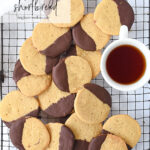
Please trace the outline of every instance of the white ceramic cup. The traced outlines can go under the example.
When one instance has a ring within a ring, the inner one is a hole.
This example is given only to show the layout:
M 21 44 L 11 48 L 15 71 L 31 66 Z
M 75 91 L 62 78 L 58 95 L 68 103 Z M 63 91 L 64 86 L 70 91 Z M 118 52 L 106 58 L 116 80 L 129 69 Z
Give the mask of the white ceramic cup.
M 112 43 L 104 50 L 101 61 L 101 65 L 100 66 L 102 75 L 106 82 L 112 87 L 120 91 L 128 91 L 135 90 L 143 86 L 149 81 L 150 77 L 150 51 L 144 44 L 139 41 L 134 39 L 128 38 L 128 30 L 127 26 L 123 25 L 120 30 L 119 40 L 117 40 Z M 145 58 L 146 62 L 146 67 L 144 75 L 136 82 L 132 84 L 124 85 L 126 84 L 121 84 L 113 80 L 109 75 L 107 71 L 106 66 L 107 59 L 109 55 L 112 51 L 113 50 L 122 45 L 131 45 L 137 48 L 141 51 Z

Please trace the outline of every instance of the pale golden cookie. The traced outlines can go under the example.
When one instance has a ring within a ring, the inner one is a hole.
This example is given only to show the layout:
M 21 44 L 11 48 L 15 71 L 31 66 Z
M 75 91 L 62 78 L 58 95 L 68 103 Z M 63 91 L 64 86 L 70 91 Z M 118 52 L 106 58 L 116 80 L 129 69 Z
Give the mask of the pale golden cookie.
M 88 13 L 90 14 L 86 14 L 78 24 L 72 29 L 73 37 L 75 44 L 81 48 L 88 51 L 94 51 L 102 49 L 108 42 L 110 39 L 110 35 L 106 34 L 99 29 L 96 25 L 95 25 L 93 16 L 94 17 L 93 13 Z
M 48 89 L 38 96 L 39 101 L 41 109 L 49 115 L 55 117 L 64 117 L 71 113 L 73 109 L 74 105 L 75 94 L 71 94 L 67 92 L 64 92 L 58 89 L 53 81 L 52 82 L 51 86 Z
M 130 29 L 134 21 L 134 13 L 132 8 L 126 0 L 102 0 L 97 6 L 94 13 L 94 19 L 95 23 L 101 30 L 107 34 L 112 35 L 119 35 L 119 33 L 121 25 L 125 25 Z
M 141 130 L 140 126 L 137 121 L 130 117 L 131 116 L 125 115 L 116 115 L 114 116 L 113 116 L 106 121 L 103 127 L 104 132 L 108 132 L 118 136 L 125 140 L 126 143 L 132 148 L 136 145 L 139 140 L 141 136 Z
M 65 126 L 65 125 L 58 123 L 51 123 L 47 124 L 47 127 L 51 136 L 51 141 L 47 149 L 45 150 L 73 150 L 74 140 L 74 136 L 70 129 Z
M 0 103 L 0 116 L 2 119 L 6 124 L 9 128 L 12 124 L 12 123 L 23 117 L 28 115 L 37 117 L 36 116 L 38 115 L 39 104 L 37 100 L 33 97 L 28 97 L 23 95 L 20 91 L 16 90 L 9 93 L 4 97 Z
M 43 75 L 51 73 L 53 66 L 55 66 L 58 62 L 58 58 L 51 58 L 47 56 L 45 56 L 39 53 L 35 47 L 34 47 L 32 42 L 32 38 L 30 38 L 26 40 L 20 50 L 20 61 L 24 69 L 31 74 L 36 75 Z
M 86 51 L 82 49 L 77 46 L 72 46 L 69 50 L 67 55 L 69 56 L 73 55 L 82 57 L 83 58 L 88 61 L 89 64 L 91 68 L 92 72 L 92 79 L 96 78 L 96 77 L 100 72 L 100 68 L 101 56 L 101 52 L 99 51 Z
M 53 69 L 52 74 L 52 78 L 55 84 L 60 90 L 72 93 L 75 93 L 82 88 L 85 83 L 89 83 L 91 81 L 92 77 L 92 73 L 91 68 L 88 62 L 84 59 L 78 56 L 70 56 L 60 61 Z
M 49 75 L 38 76 L 30 75 L 30 76 L 22 78 L 22 79 L 17 82 L 17 86 L 24 95 L 29 96 L 34 96 L 38 95 L 47 89 L 50 85 L 51 81 L 51 77 L 50 75 L 48 76 Z
M 75 107 L 75 111 L 78 117 L 83 121 L 90 124 L 100 123 L 104 121 L 107 118 L 111 108 L 111 97 L 109 93 L 103 88 L 97 85 L 92 83 L 87 83 L 89 84 L 85 84 L 83 89 L 78 92 L 76 97 L 74 107 Z
M 32 75 L 25 71 L 20 62 L 20 61 L 19 59 L 16 63 L 15 68 L 13 74 L 13 78 L 17 86 L 24 95 L 29 96 L 36 96 L 43 92 L 45 90 L 50 86 L 51 82 L 51 77 L 50 75 L 46 75 L 38 76 Z
M 123 140 L 121 138 L 114 135 L 109 134 L 105 135 L 107 134 L 103 134 L 95 138 L 93 138 L 89 145 L 88 150 L 128 150 L 127 146 Z
M 80 21 L 84 14 L 84 5 L 83 0 L 70 0 L 71 4 L 70 8 L 71 6 L 70 15 L 70 23 L 55 23 L 56 26 L 61 27 L 72 27 Z M 50 12 L 49 18 L 51 17 L 51 13 Z M 60 2 L 58 0 L 58 6 Z M 61 10 L 61 7 L 60 8 Z
M 59 28 L 50 23 L 38 23 L 35 27 L 32 34 L 32 39 L 34 47 L 38 49 L 39 52 L 47 56 L 53 57 L 57 57 L 58 56 L 67 50 L 70 46 L 72 42 L 72 36 L 70 28 Z
M 50 136 L 48 131 L 44 124 L 39 120 L 35 118 L 31 118 L 27 119 L 24 125 L 22 137 L 22 143 L 25 149 L 28 150 L 28 149 L 35 150 L 45 150 L 45 149 L 48 145 L 50 142 Z
M 12 142 L 18 149 L 33 150 L 45 150 L 49 144 L 50 142 L 50 135 L 46 127 L 41 121 L 36 118 L 31 117 L 28 117 L 21 119 L 17 122 L 16 122 L 11 126 L 10 133 L 10 137 Z
M 82 121 L 78 118 L 76 113 L 73 113 L 68 119 L 65 124 L 67 127 L 71 129 L 75 136 L 75 139 L 78 140 L 90 142 L 92 139 L 93 138 L 97 136 L 101 133 L 102 128 L 102 124 L 99 124 L 101 123 L 90 125 L 92 124 L 88 124 Z

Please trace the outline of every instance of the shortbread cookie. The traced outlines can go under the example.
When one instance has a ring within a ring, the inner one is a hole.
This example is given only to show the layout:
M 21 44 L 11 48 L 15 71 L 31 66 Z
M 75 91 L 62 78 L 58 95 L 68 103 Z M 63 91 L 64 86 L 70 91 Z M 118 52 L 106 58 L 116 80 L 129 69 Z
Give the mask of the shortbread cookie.
M 26 40 L 21 48 L 20 53 L 20 61 L 24 69 L 31 74 L 36 75 L 43 75 L 51 73 L 53 66 L 54 66 L 58 63 L 59 59 L 60 58 L 53 58 L 46 56 L 43 55 L 39 53 L 35 47 L 34 47 L 32 42 L 32 38 L 30 38 Z M 41 41 L 40 43 L 42 43 Z
M 70 0 L 70 5 L 71 3 L 70 7 L 69 5 L 65 7 L 69 7 L 70 10 L 66 9 L 69 11 L 70 11 L 70 16 L 68 16 L 69 20 L 68 21 L 70 22 L 63 23 L 65 22 L 61 23 L 62 22 L 58 23 L 55 23 L 53 24 L 59 27 L 72 27 L 80 21 L 84 14 L 84 5 L 83 0 Z M 50 12 L 48 16 L 49 16 L 50 20 L 52 16 L 54 21 L 55 18 L 54 17 L 55 9 L 54 12 L 50 13 L 52 12 L 48 11 Z M 58 7 L 57 12 L 59 13 L 60 11 L 58 9 L 60 8 L 61 10 L 62 6 L 59 7 L 59 3 L 61 3 L 61 1 L 57 1 L 57 5 Z M 64 17 L 66 17 L 65 15 Z
M 47 124 L 47 127 L 51 136 L 51 141 L 47 149 L 48 150 L 73 150 L 74 142 L 74 136 L 70 129 L 65 126 L 65 125 L 58 123 L 51 123 Z
M 90 66 L 87 61 L 82 58 L 78 56 L 71 56 L 64 59 L 62 59 L 53 69 L 52 74 L 52 78 L 54 82 L 59 89 L 63 91 L 74 93 L 75 93 L 80 89 L 81 89 L 84 84 L 90 82 L 92 78 L 92 72 Z
M 76 97 L 74 107 L 75 107 L 75 111 L 79 118 L 83 121 L 90 124 L 93 124 L 102 122 L 107 118 L 111 108 L 111 97 L 110 95 L 104 88 L 92 83 L 87 83 L 89 84 L 85 84 L 83 89 L 78 92 Z
M 103 127 L 104 133 L 111 133 L 120 137 L 125 140 L 126 143 L 132 148 L 136 145 L 139 140 L 141 136 L 141 130 L 140 126 L 137 121 L 130 117 L 131 116 L 125 115 L 116 115 L 114 116 L 113 116 L 106 121 Z
M 15 122 L 21 118 L 29 115 L 32 116 L 36 117 L 38 116 L 39 108 L 39 104 L 37 100 L 33 97 L 28 97 L 23 95 L 20 91 L 16 90 L 9 93 L 4 97 L 0 103 L 0 116 L 7 126 L 9 127 Z
M 18 88 L 20 89 L 21 93 L 22 93 L 27 96 L 34 96 L 38 95 L 48 88 L 50 85 L 51 81 L 51 77 L 50 75 L 46 75 L 38 76 L 32 75 L 26 71 L 25 71 L 20 62 L 20 61 L 19 59 L 16 63 L 15 68 L 13 74 L 13 78 Z
M 69 48 L 72 43 L 72 36 L 70 28 L 59 28 L 50 23 L 38 23 L 35 27 L 33 31 L 32 38 L 33 43 L 34 47 L 35 47 L 39 50 L 41 54 L 43 54 L 47 56 L 54 57 L 58 56 L 64 52 Z
M 45 125 L 39 120 L 35 118 L 31 117 L 28 117 L 21 119 L 13 124 L 12 125 L 10 129 L 10 137 L 12 142 L 18 149 L 23 150 L 45 150 L 49 144 L 50 142 L 50 136 L 48 131 Z
M 126 0 L 102 0 L 97 6 L 94 13 L 94 20 L 96 25 L 105 33 L 111 35 L 119 35 L 119 33 L 121 25 L 126 25 L 130 31 L 130 29 L 134 21 L 134 13 L 132 8 Z
M 110 35 L 106 34 L 99 29 L 96 25 L 95 25 L 93 16 L 94 17 L 93 13 L 88 13 L 90 14 L 86 14 L 78 24 L 72 29 L 73 37 L 75 44 L 81 48 L 88 51 L 94 51 L 102 49 L 108 42 L 110 39 Z
M 123 140 L 119 137 L 114 135 L 108 134 L 103 134 L 95 138 L 93 138 L 89 145 L 88 150 L 128 150 L 127 146 Z
M 93 138 L 97 136 L 101 133 L 102 127 L 102 125 L 100 123 L 91 125 L 92 124 L 88 124 L 82 121 L 77 117 L 76 113 L 75 113 L 71 115 L 68 119 L 65 124 L 68 128 L 70 128 L 75 136 L 76 141 L 75 142 L 75 148 L 73 149 L 78 150 L 87 150 L 88 148 L 89 143 L 92 139 Z
M 91 68 L 92 72 L 92 79 L 96 78 L 96 77 L 100 72 L 100 68 L 101 56 L 101 52 L 99 51 L 86 51 L 82 49 L 77 46 L 71 46 L 71 48 L 69 50 L 67 55 L 69 56 L 73 55 L 82 57 L 83 59 L 87 60 Z
M 64 117 L 71 113 L 73 109 L 74 105 L 75 94 L 71 94 L 67 92 L 64 92 L 58 89 L 53 81 L 52 82 L 52 83 L 50 87 L 45 91 L 43 92 L 45 93 L 40 94 L 38 97 L 40 104 L 41 109 L 49 115 L 53 117 Z

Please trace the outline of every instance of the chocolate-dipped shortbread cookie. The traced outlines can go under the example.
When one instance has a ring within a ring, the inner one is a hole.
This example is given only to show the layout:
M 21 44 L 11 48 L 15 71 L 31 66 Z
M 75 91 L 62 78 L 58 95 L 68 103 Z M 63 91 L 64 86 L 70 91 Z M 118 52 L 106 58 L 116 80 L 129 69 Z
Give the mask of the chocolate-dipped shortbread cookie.
M 92 73 L 91 68 L 88 62 L 84 59 L 78 56 L 71 56 L 61 60 L 60 61 L 53 69 L 52 72 L 52 78 L 55 84 L 60 90 L 72 93 L 75 93 L 82 88 L 85 83 L 89 83 L 91 81 L 92 77 Z
M 134 13 L 132 8 L 129 3 L 125 0 L 102 0 L 97 6 L 94 13 L 94 20 L 96 25 L 105 33 L 111 35 L 119 35 L 120 28 L 122 25 L 126 25 L 130 31 L 132 25 L 134 21 Z
M 105 123 L 103 126 L 103 133 L 110 133 L 118 136 L 122 138 L 126 143 L 131 148 L 132 148 L 136 145 L 139 140 L 141 136 L 141 130 L 140 126 L 137 121 L 130 117 L 131 116 L 125 115 L 117 115 L 110 117 Z
M 38 23 L 35 27 L 33 31 L 32 38 L 33 44 L 36 49 L 37 47 L 37 49 L 41 54 L 52 57 L 56 57 L 63 53 L 63 52 L 67 51 L 70 46 L 72 43 L 72 34 L 70 28 L 61 28 L 57 27 L 50 23 Z
M 83 121 L 90 124 L 100 123 L 104 121 L 107 118 L 111 108 L 111 97 L 110 95 L 104 88 L 92 83 L 87 83 L 89 84 L 85 84 L 83 89 L 78 92 L 76 97 L 74 107 L 75 107 L 75 111 L 79 118 Z
M 33 97 L 28 97 L 23 95 L 20 91 L 16 90 L 9 93 L 4 97 L 0 103 L 0 116 L 6 125 L 9 127 L 15 122 L 16 122 L 20 119 L 25 117 L 26 116 L 32 116 L 37 117 L 39 112 L 39 105 L 38 100 Z
M 16 63 L 15 68 L 13 74 L 13 78 L 17 86 L 24 95 L 29 96 L 34 96 L 38 95 L 48 88 L 50 86 L 51 82 L 51 77 L 50 75 L 46 75 L 38 76 L 32 75 L 25 70 L 24 69 L 21 64 L 19 59 Z
M 128 150 L 126 143 L 125 144 L 124 140 L 117 136 L 110 134 L 103 134 L 101 135 L 100 135 L 92 139 L 89 145 L 88 150 Z
M 13 124 L 12 125 L 10 129 L 10 137 L 13 144 L 20 150 L 45 150 L 49 144 L 50 142 L 50 135 L 46 127 L 41 121 L 36 118 L 30 117 L 25 117 L 27 118 L 23 118 Z
M 89 143 L 92 139 L 93 138 L 97 136 L 101 133 L 102 127 L 101 123 L 95 124 L 91 125 L 93 124 L 88 124 L 80 120 L 76 114 L 77 113 L 73 113 L 68 119 L 65 124 L 68 128 L 70 128 L 75 136 L 75 141 L 74 150 L 88 150 L 88 147 Z
M 74 142 L 74 136 L 71 130 L 64 125 L 59 123 L 51 123 L 47 124 L 47 127 L 51 135 L 51 141 L 48 147 L 47 146 L 47 150 L 73 150 Z
M 40 54 L 38 50 L 34 47 L 32 42 L 32 38 L 30 36 L 30 38 L 26 40 L 20 50 L 20 61 L 24 69 L 31 74 L 36 75 L 41 75 L 50 74 L 52 70 L 53 67 L 58 63 L 59 59 L 59 57 L 53 58 Z
M 76 45 L 85 50 L 89 51 L 93 51 L 100 50 L 107 44 L 110 39 L 110 35 L 107 34 L 103 32 L 95 25 L 94 20 L 94 15 L 91 13 L 88 14 L 87 13 L 77 25 L 73 27 L 72 31 L 73 35 L 73 39 Z
M 75 94 L 71 94 L 67 92 L 64 92 L 58 89 L 53 81 L 52 82 L 52 83 L 50 87 L 48 89 L 38 96 L 38 97 L 40 104 L 41 109 L 49 115 L 53 117 L 64 117 L 70 114 L 71 114 L 72 111 L 74 106 L 74 100 L 76 95 Z

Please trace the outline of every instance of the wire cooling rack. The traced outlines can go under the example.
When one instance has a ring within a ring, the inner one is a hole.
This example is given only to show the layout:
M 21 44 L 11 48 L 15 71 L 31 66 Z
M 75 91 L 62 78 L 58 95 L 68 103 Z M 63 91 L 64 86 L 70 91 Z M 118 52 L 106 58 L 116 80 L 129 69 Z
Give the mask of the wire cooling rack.
M 134 150 L 150 150 L 150 86 L 148 83 L 142 88 L 136 91 L 128 92 L 120 92 L 110 87 L 103 79 L 100 74 L 93 82 L 98 84 L 104 87 L 111 93 L 113 102 L 112 106 L 111 115 L 120 114 L 128 114 L 134 118 L 138 121 L 141 127 L 142 131 L 142 135 L 140 140 Z M 9 91 L 16 89 L 15 83 L 12 79 L 12 76 L 15 63 L 18 57 L 18 53 L 21 46 L 26 38 L 30 37 L 35 24 L 33 23 L 0 23 L 0 39 L 1 39 L 0 43 L 1 47 L 0 56 L 0 68 L 1 74 L 4 73 L 4 81 L 2 84 L 3 76 L 0 76 L 1 81 L 0 82 L 0 95 L 2 99 Z M 150 4 L 149 0 L 128 0 L 132 6 L 134 10 L 135 14 L 135 22 L 129 34 L 131 38 L 137 39 L 142 42 L 149 47 L 149 34 L 150 26 L 149 28 L 150 14 Z M 9 129 L 4 125 L 2 121 L 0 121 L 0 146 L 1 150 L 15 150 L 15 149 L 11 142 L 9 138 Z M 86 12 L 93 12 L 97 4 L 97 0 L 84 0 L 85 2 Z M 116 39 L 118 37 L 113 37 L 110 42 Z M 4 19 L 6 18 L 1 18 Z

